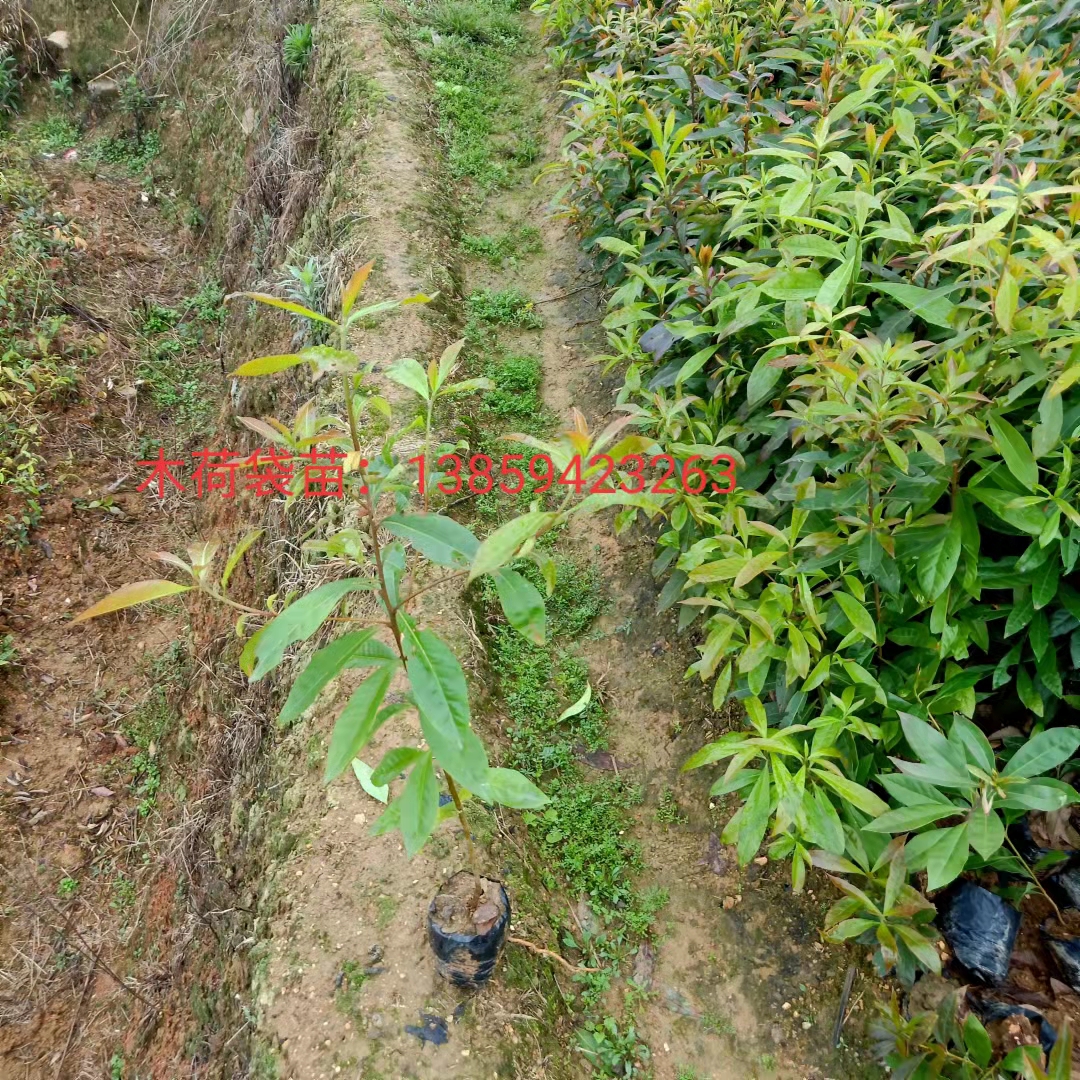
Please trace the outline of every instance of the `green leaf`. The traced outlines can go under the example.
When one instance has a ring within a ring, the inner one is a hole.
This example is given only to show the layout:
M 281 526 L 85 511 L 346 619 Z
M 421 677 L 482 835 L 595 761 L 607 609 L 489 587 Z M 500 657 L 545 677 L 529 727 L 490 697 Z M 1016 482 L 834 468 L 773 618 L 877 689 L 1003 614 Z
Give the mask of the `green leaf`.
M 1035 571 L 1032 582 L 1031 593 L 1032 606 L 1034 610 L 1039 610 L 1045 607 L 1056 598 L 1059 586 L 1061 574 L 1061 563 L 1057 558 L 1051 557 L 1044 565 Z
M 76 623 L 139 604 L 189 591 L 194 586 L 180 584 L 164 579 L 152 579 L 133 583 L 116 590 L 72 619 L 72 623 Z
M 491 573 L 511 561 L 525 542 L 556 523 L 559 517 L 558 513 L 533 511 L 512 519 L 491 533 L 481 544 L 474 557 L 468 581 L 472 581 L 486 573 Z
M 967 827 L 966 823 L 938 831 L 937 839 L 928 852 L 927 865 L 927 887 L 931 892 L 943 887 L 958 877 L 963 870 L 967 860 L 969 847 Z
M 960 518 L 953 514 L 948 525 L 940 531 L 940 538 L 930 549 L 922 552 L 917 562 L 917 575 L 921 589 L 929 600 L 933 601 L 943 594 L 950 584 L 955 574 L 962 548 L 962 533 Z
M 221 588 L 226 589 L 232 574 L 243 555 L 262 535 L 265 530 L 257 528 L 250 530 L 238 543 L 229 556 L 225 566 L 221 580 Z
M 821 272 L 811 268 L 802 269 L 782 270 L 773 274 L 761 287 L 762 292 L 771 299 L 780 300 L 812 300 L 817 294 L 823 283 Z
M 968 836 L 971 847 L 984 859 L 989 859 L 999 850 L 1004 842 L 1005 832 L 1002 820 L 996 811 L 984 812 L 981 806 L 976 806 L 971 812 L 967 820 Z
M 255 650 L 256 665 L 251 678 L 255 682 L 279 665 L 286 649 L 296 642 L 306 640 L 316 632 L 345 596 L 352 592 L 373 590 L 374 580 L 366 578 L 348 578 L 323 584 L 294 602 L 264 627 Z
M 636 260 L 639 254 L 638 249 L 633 245 L 616 237 L 604 236 L 594 240 L 597 246 L 608 252 L 624 258 Z
M 480 542 L 469 529 L 450 518 L 440 514 L 426 513 L 422 514 L 394 514 L 382 520 L 380 526 L 410 544 L 427 558 L 441 566 L 452 567 L 465 567 L 471 562 L 480 546 Z
M 1012 331 L 1014 318 L 1017 310 L 1019 299 L 1019 287 L 1016 279 L 1007 268 L 1003 272 L 995 293 L 994 310 L 996 320 L 999 326 L 1009 335 Z
M 949 318 L 955 307 L 948 297 L 957 288 L 956 284 L 934 290 L 925 289 L 909 284 L 877 282 L 874 288 L 895 300 L 917 317 L 930 324 L 950 329 Z
M 534 809 L 545 805 L 549 800 L 545 794 L 522 774 L 513 769 L 501 768 L 492 768 L 488 770 L 485 797 L 486 801 L 520 809 Z
M 363 288 L 374 266 L 373 259 L 356 270 L 342 293 L 341 302 L 341 311 L 343 319 L 348 316 L 359 294 Z
M 766 400 L 774 387 L 783 375 L 782 369 L 770 363 L 770 358 L 767 353 L 756 362 L 747 380 L 745 390 L 746 394 L 745 408 L 749 410 Z
M 1070 1080 L 1072 1073 L 1072 1053 L 1073 1039 L 1069 1022 L 1066 1018 L 1058 1038 L 1050 1055 L 1047 1080 Z
M 556 723 L 560 723 L 564 720 L 571 718 L 583 712 L 588 706 L 592 698 L 592 693 L 591 684 L 587 683 L 585 690 L 576 702 L 566 708 L 558 718 Z
M 323 783 L 329 783 L 339 775 L 359 753 L 381 724 L 380 707 L 388 689 L 392 674 L 388 666 L 377 669 L 362 682 L 353 693 L 339 716 L 332 733 Z
M 314 702 L 323 688 L 347 666 L 348 662 L 364 650 L 375 634 L 374 628 L 347 634 L 335 640 L 313 654 L 307 666 L 295 680 L 277 721 L 283 725 L 293 722 Z M 392 661 L 395 654 L 389 653 Z
M 899 715 L 905 738 L 917 757 L 924 763 L 939 766 L 944 766 L 946 770 L 960 778 L 969 777 L 964 754 L 948 741 L 945 736 L 930 724 L 910 714 L 901 712 Z
M 465 676 L 457 657 L 441 638 L 431 631 L 423 630 L 417 631 L 409 622 L 403 628 L 403 645 L 406 657 L 406 669 L 419 710 L 427 717 L 430 723 L 443 731 L 446 739 L 455 749 L 460 750 L 463 744 L 461 730 L 470 728 L 471 718 Z
M 873 619 L 864 607 L 851 595 L 842 591 L 837 591 L 832 595 L 854 629 L 873 643 L 877 644 L 876 628 Z
M 996 448 L 1003 458 L 1009 470 L 1018 481 L 1030 490 L 1034 490 L 1038 482 L 1038 467 L 1031 449 L 1021 433 L 1001 416 L 991 413 L 989 417 L 989 422 Z
M 372 782 L 377 785 L 385 785 L 405 771 L 415 762 L 424 755 L 425 751 L 411 747 L 397 747 L 386 752 L 378 765 L 372 773 L 371 778 Z
M 406 357 L 398 360 L 385 370 L 385 374 L 389 379 L 411 390 L 419 396 L 422 400 L 427 401 L 430 395 L 430 389 L 426 372 L 418 361 L 410 357 Z
M 1073 727 L 1060 727 L 1042 731 L 1022 745 L 1002 771 L 1004 777 L 1034 777 L 1048 772 L 1069 759 L 1080 745 L 1080 729 Z
M 338 327 L 334 321 L 316 312 L 297 303 L 259 292 L 244 292 L 231 294 L 225 299 L 230 299 L 238 295 L 251 300 L 297 314 L 307 319 L 334 327 Z
M 388 786 L 373 784 L 372 779 L 372 769 L 364 762 L 358 758 L 354 758 L 351 764 L 353 771 L 362 787 L 370 796 L 383 803 L 387 803 L 389 791 Z
M 494 573 L 493 576 L 502 609 L 509 623 L 528 640 L 537 645 L 543 645 L 546 639 L 546 610 L 544 600 L 538 589 L 520 574 L 512 570 L 504 568 Z
M 407 857 L 412 858 L 423 847 L 435 825 L 438 812 L 439 790 L 430 753 L 425 753 L 412 768 L 404 789 L 398 800 L 400 804 L 400 829 L 404 839 Z
M 988 774 L 995 769 L 995 755 L 991 745 L 982 731 L 968 719 L 958 716 L 953 721 L 950 730 L 950 742 L 959 743 L 964 749 L 969 760 Z
M 747 865 L 760 848 L 771 813 L 770 778 L 768 768 L 763 768 L 759 773 L 758 777 L 745 803 L 730 822 L 724 831 L 725 842 L 731 842 L 731 838 L 736 840 L 739 865 Z
M 814 303 L 819 307 L 831 313 L 842 299 L 856 268 L 854 259 L 849 259 L 833 270 L 825 279 L 814 299 Z
M 888 811 L 863 827 L 867 832 L 896 833 L 916 830 L 947 817 L 956 815 L 959 811 L 956 807 L 936 802 L 902 807 Z
M 234 377 L 253 377 L 276 373 L 297 366 L 306 362 L 305 356 L 297 354 L 285 354 L 259 357 L 245 362 L 229 374 Z
M 856 782 L 825 769 L 812 769 L 814 777 L 824 783 L 849 803 L 872 817 L 876 817 L 888 811 L 888 805 L 871 791 Z
M 984 1069 L 988 1067 L 993 1057 L 993 1048 L 988 1033 L 974 1012 L 969 1012 L 964 1021 L 963 1028 L 964 1043 L 967 1051 L 979 1067 Z

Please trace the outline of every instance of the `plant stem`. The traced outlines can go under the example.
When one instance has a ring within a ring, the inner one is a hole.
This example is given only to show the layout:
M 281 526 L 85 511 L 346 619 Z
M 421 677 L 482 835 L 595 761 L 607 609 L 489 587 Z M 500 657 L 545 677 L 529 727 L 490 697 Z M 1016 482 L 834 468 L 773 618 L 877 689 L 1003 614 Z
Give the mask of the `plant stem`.
M 469 862 L 471 871 L 476 881 L 476 888 L 474 902 L 479 900 L 481 890 L 479 869 L 472 837 L 464 812 L 463 806 L 457 786 L 451 775 L 444 770 L 444 774 L 447 781 L 448 789 L 455 806 L 458 818 L 463 830 L 466 839 Z
M 1029 864 L 1019 852 L 1007 833 L 1005 834 L 1006 843 L 1023 865 L 1029 876 L 1036 886 L 1053 909 L 1057 918 L 1060 921 L 1062 917 L 1059 907 L 1049 895 Z

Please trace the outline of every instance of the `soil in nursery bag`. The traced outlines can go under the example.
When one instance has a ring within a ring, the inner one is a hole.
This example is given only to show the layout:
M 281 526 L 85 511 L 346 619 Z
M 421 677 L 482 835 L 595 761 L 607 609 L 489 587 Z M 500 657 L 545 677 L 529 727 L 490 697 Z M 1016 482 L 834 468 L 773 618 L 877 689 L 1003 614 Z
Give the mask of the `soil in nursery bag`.
M 509 898 L 501 883 L 462 871 L 450 878 L 431 902 L 428 915 L 429 940 L 436 958 L 438 973 L 454 985 L 464 988 L 479 988 L 489 980 L 494 970 L 509 924 L 510 909 Z

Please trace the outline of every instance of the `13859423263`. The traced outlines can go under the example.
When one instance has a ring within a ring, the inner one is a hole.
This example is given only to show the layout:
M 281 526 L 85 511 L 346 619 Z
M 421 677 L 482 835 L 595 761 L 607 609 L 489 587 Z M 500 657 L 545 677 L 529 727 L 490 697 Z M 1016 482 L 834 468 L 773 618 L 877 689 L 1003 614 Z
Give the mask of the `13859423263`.
M 499 463 L 489 455 L 479 453 L 466 457 L 456 454 L 444 454 L 435 461 L 440 476 L 435 485 L 440 492 L 451 495 L 467 490 L 474 494 L 486 494 L 496 490 L 509 496 L 523 492 L 531 479 L 535 485 L 531 489 L 532 494 L 541 494 L 556 486 L 572 487 L 578 493 L 599 494 L 620 491 L 627 493 L 677 494 L 681 490 L 690 494 L 700 494 L 708 490 L 722 495 L 736 489 L 736 463 L 730 455 L 720 454 L 710 459 L 697 454 L 680 462 L 668 454 L 653 455 L 627 454 L 616 462 L 610 455 L 600 454 L 585 459 L 575 454 L 562 469 L 548 454 L 505 454 Z M 425 458 L 421 454 L 408 462 L 418 466 L 420 490 L 425 490 L 427 482 Z

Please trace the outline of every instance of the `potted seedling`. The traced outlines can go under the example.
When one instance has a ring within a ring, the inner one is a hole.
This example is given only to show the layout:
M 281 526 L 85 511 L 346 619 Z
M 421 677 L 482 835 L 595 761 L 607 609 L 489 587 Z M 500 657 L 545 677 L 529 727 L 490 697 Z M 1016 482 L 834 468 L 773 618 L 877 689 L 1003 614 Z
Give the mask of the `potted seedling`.
M 371 829 L 375 835 L 398 829 L 410 858 L 421 849 L 441 820 L 456 814 L 465 839 L 470 866 L 443 885 L 429 910 L 429 935 L 442 974 L 459 985 L 479 986 L 490 977 L 509 922 L 509 900 L 502 885 L 481 875 L 464 806 L 469 797 L 517 809 L 543 806 L 547 796 L 518 771 L 490 766 L 485 747 L 472 726 L 466 678 L 454 650 L 425 620 L 417 601 L 430 590 L 491 575 L 507 622 L 536 644 L 545 640 L 545 604 L 539 589 L 509 565 L 524 555 L 539 560 L 551 588 L 553 564 L 534 550 L 536 538 L 573 514 L 641 498 L 589 496 L 575 506 L 547 512 L 536 508 L 511 519 L 481 542 L 469 529 L 445 515 L 428 511 L 429 495 L 441 476 L 432 466 L 433 419 L 439 402 L 487 388 L 486 379 L 452 380 L 462 341 L 451 346 L 425 367 L 413 359 L 398 360 L 384 374 L 421 400 L 415 417 L 368 448 L 361 437 L 362 423 L 370 412 L 392 419 L 393 407 L 370 383 L 371 372 L 348 346 L 350 330 L 359 322 L 423 297 L 355 307 L 373 264 L 357 271 L 343 292 L 336 321 L 296 303 L 261 294 L 241 294 L 326 326 L 334 343 L 315 345 L 294 354 L 259 357 L 238 367 L 235 377 L 259 377 L 306 365 L 314 380 L 336 375 L 342 389 L 345 420 L 317 415 L 313 401 L 302 406 L 290 428 L 274 419 L 239 418 L 273 444 L 271 457 L 305 462 L 286 488 L 286 503 L 302 498 L 316 480 L 321 494 L 337 494 L 351 503 L 356 524 L 304 547 L 349 563 L 349 575 L 323 584 L 282 605 L 273 598 L 262 608 L 251 607 L 227 595 L 232 572 L 260 533 L 248 533 L 231 552 L 219 574 L 214 565 L 219 546 L 214 540 L 190 546 L 187 559 L 167 552 L 157 556 L 186 575 L 190 581 L 150 580 L 122 587 L 76 617 L 77 622 L 164 597 L 195 591 L 238 611 L 237 634 L 250 634 L 240 656 L 240 668 L 254 682 L 277 669 L 290 648 L 309 639 L 330 619 L 345 631 L 315 652 L 289 691 L 278 722 L 292 724 L 314 703 L 323 688 L 349 668 L 369 671 L 343 707 L 331 734 L 325 776 L 327 784 L 349 768 L 378 729 L 394 715 L 415 709 L 423 740 L 392 748 L 365 779 L 372 785 L 384 785 L 405 772 L 408 780 Z M 571 433 L 546 448 L 557 465 L 609 443 L 625 421 L 618 421 L 593 441 L 580 417 Z M 375 601 L 363 616 L 349 612 L 357 593 Z M 419 476 L 422 511 L 409 512 Z M 392 685 L 403 678 L 404 690 L 389 697 Z M 258 453 L 243 466 L 258 469 Z M 414 453 L 398 449 L 404 436 Z M 326 490 L 328 475 L 341 491 Z

